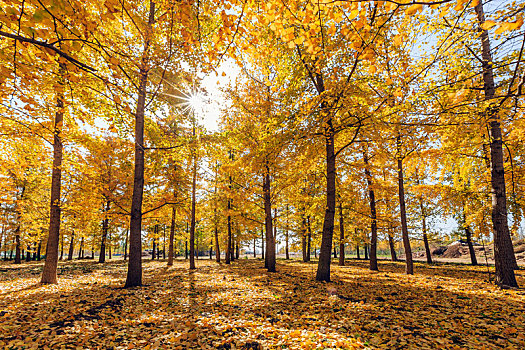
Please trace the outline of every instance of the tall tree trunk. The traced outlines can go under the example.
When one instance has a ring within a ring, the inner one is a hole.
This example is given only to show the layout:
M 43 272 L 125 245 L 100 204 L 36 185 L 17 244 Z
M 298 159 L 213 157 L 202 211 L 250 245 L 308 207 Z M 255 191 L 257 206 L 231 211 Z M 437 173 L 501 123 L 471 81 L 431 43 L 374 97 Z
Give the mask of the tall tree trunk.
M 73 231 L 71 236 L 67 260 L 71 260 L 73 259 L 74 247 L 74 238 L 75 236 L 74 231 Z
M 411 247 L 408 234 L 408 230 L 406 216 L 405 195 L 404 190 L 403 167 L 403 159 L 400 154 L 398 157 L 397 161 L 398 169 L 398 183 L 399 195 L 400 211 L 402 231 L 402 236 L 406 259 L 406 274 L 413 274 L 413 261 Z M 397 137 L 398 147 L 398 152 L 400 152 L 401 142 L 401 138 L 399 133 Z
M 390 231 L 389 229 L 388 236 L 389 245 L 391 256 L 391 261 L 395 262 L 398 261 L 396 252 L 395 247 L 393 236 L 393 229 L 392 226 Z
M 219 263 L 220 263 L 221 260 L 220 255 L 220 248 L 219 243 L 218 230 L 217 223 L 215 223 L 214 234 L 215 246 L 216 262 Z
M 378 271 L 377 254 L 377 219 L 376 208 L 375 193 L 372 180 L 371 172 L 369 168 L 369 161 L 366 149 L 363 153 L 363 157 L 365 166 L 365 175 L 366 177 L 369 195 L 371 225 L 370 255 L 370 260 L 369 269 L 373 271 Z
M 231 260 L 231 255 L 232 235 L 232 227 L 230 209 L 231 211 L 231 200 L 232 199 L 228 198 L 227 207 L 228 211 L 227 220 L 227 245 L 225 255 L 225 262 L 226 264 L 230 264 Z M 230 178 L 230 189 L 231 187 L 231 176 Z
M 344 242 L 345 240 L 344 223 L 343 210 L 342 206 L 342 202 L 340 202 L 339 207 L 339 220 L 340 236 L 339 251 L 340 249 L 339 256 L 339 266 L 345 266 L 345 246 Z
M 465 225 L 465 231 L 467 243 L 469 250 L 471 260 L 471 264 L 473 265 L 477 265 L 477 260 L 472 242 L 471 235 L 472 237 L 470 229 L 466 222 L 466 217 L 464 213 Z
M 336 160 L 334 144 L 335 140 L 331 117 L 327 116 L 327 127 L 325 133 L 326 163 L 326 207 L 323 227 L 322 238 L 317 271 L 316 280 L 330 282 L 330 273 L 331 255 L 335 212 L 336 190 Z
M 157 237 L 156 239 L 157 234 L 157 230 L 158 226 L 156 224 L 154 227 L 154 234 L 152 238 L 152 255 L 151 259 L 154 260 L 155 260 L 156 254 L 156 243 Z
M 126 261 L 128 257 L 128 245 L 129 233 L 127 229 L 126 232 L 125 242 L 124 249 L 124 260 Z
M 369 256 L 368 243 L 365 243 L 364 246 L 364 255 L 365 255 L 364 259 L 367 260 L 369 259 Z
M 40 261 L 41 259 L 41 248 L 42 244 L 41 243 L 41 239 L 38 244 L 37 253 L 37 260 Z
M 21 250 L 20 233 L 20 226 L 17 226 L 16 230 L 15 231 L 15 259 L 14 263 L 17 264 L 21 264 Z
M 163 256 L 163 260 L 167 259 L 166 258 L 166 237 L 165 233 L 166 229 L 166 225 L 163 225 L 163 248 L 162 252 Z
M 253 243 L 253 257 L 255 258 L 257 257 L 256 252 L 256 239 L 254 236 Z
M 235 256 L 236 254 L 236 259 L 239 259 L 240 255 L 240 244 L 238 240 L 236 243 L 236 251 Z
M 63 260 L 64 246 L 64 235 L 62 234 L 63 235 L 59 235 L 61 236 L 60 249 L 60 258 L 61 262 Z
M 185 258 L 187 261 L 188 257 L 188 240 L 186 240 L 185 243 Z
M 493 101 L 495 94 L 495 86 L 492 62 L 493 62 L 488 31 L 484 30 L 480 27 L 482 49 L 483 71 L 484 90 L 485 100 L 490 103 L 485 112 L 489 126 L 490 145 L 492 210 L 492 218 L 494 234 L 494 245 L 495 279 L 497 285 L 506 285 L 514 287 L 518 287 L 514 271 L 517 267 L 515 256 L 508 226 L 506 196 L 505 178 L 502 135 L 499 115 L 500 111 L 499 108 Z M 479 24 L 481 26 L 485 21 L 483 2 L 480 1 L 475 8 Z
M 307 255 L 307 259 L 308 263 L 311 259 L 311 246 L 312 234 L 310 220 L 310 216 L 307 216 Z
M 57 284 L 58 249 L 60 237 L 61 195 L 61 183 L 62 155 L 63 147 L 61 134 L 63 125 L 64 107 L 64 93 L 61 91 L 57 93 L 57 110 L 55 114 L 54 127 L 53 154 L 52 176 L 50 200 L 50 213 L 49 230 L 46 248 L 46 257 L 42 273 L 41 283 L 52 284 Z M 65 85 L 64 77 L 67 68 L 64 63 L 59 63 L 59 78 L 58 82 L 61 90 Z
M 265 236 L 264 229 L 261 229 L 261 240 L 262 244 L 261 257 L 262 259 L 266 260 L 265 256 Z M 266 268 L 266 265 L 265 266 Z
M 154 21 L 155 7 L 155 2 L 150 0 L 150 4 L 148 20 L 145 35 L 144 47 L 140 64 L 138 96 L 135 118 L 135 157 L 134 178 L 132 199 L 130 225 L 130 247 L 127 276 L 125 286 L 126 288 L 142 285 L 142 243 L 141 239 L 142 217 L 142 208 L 144 181 L 144 121 L 146 94 L 149 69 L 150 42 L 152 35 Z
M 168 259 L 167 266 L 173 266 L 174 254 L 174 245 L 175 229 L 176 211 L 175 204 L 172 208 L 171 222 L 170 229 L 169 239 L 168 250 Z M 176 200 L 176 195 L 175 198 Z
M 108 252 L 109 258 L 111 261 L 112 257 L 112 248 L 111 233 L 108 233 L 108 242 L 107 247 L 108 245 Z
M 196 187 L 197 167 L 196 150 L 193 150 L 193 158 L 192 181 L 192 193 L 191 214 L 190 237 L 190 255 L 189 268 L 190 270 L 195 269 L 195 236 L 196 216 L 195 218 L 196 212 Z M 195 132 L 195 123 L 193 126 L 193 137 L 195 138 L 196 133 Z
M 337 259 L 337 250 L 336 245 L 334 245 L 333 250 L 334 259 Z
M 423 237 L 426 255 L 426 259 L 428 264 L 432 264 L 432 258 L 430 250 L 428 238 L 427 234 L 426 221 L 426 216 L 423 216 L 422 221 L 423 233 Z
M 28 244 L 26 252 L 26 259 L 25 257 L 26 262 L 30 262 L 31 261 L 31 257 L 30 250 L 31 248 Z
M 106 243 L 108 234 L 109 222 L 109 218 L 108 214 L 110 207 L 110 202 L 108 199 L 104 208 L 104 214 L 105 216 L 103 221 L 102 230 L 102 236 L 101 240 L 99 258 L 98 262 L 100 263 L 104 263 L 106 258 Z
M 303 213 L 302 224 L 301 236 L 302 250 L 303 262 L 308 262 L 307 242 L 307 230 L 306 221 L 306 217 Z
M 269 272 L 276 272 L 275 240 L 272 227 L 273 223 L 271 209 L 271 194 L 270 171 L 268 162 L 266 162 L 265 167 L 263 186 L 265 217 L 266 239 L 266 256 L 267 268 Z
M 357 259 L 359 260 L 361 259 L 360 254 L 360 243 L 358 240 L 358 243 L 356 245 L 356 251 Z M 358 236 L 358 232 L 357 228 L 354 228 L 356 237 Z
M 290 259 L 289 254 L 289 238 L 288 227 L 286 227 L 285 234 L 285 259 L 288 260 Z
M 78 253 L 78 260 L 82 259 L 83 257 L 84 241 L 84 237 L 81 237 L 81 240 Z

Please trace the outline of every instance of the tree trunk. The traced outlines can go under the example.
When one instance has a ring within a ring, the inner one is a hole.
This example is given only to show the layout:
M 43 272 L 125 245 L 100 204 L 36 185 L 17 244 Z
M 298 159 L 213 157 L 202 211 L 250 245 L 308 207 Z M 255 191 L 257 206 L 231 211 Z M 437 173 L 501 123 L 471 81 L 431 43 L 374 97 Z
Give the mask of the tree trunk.
M 344 225 L 344 221 L 342 203 L 340 203 L 339 206 L 339 226 L 340 230 L 339 255 L 339 266 L 345 266 L 345 246 L 344 242 L 345 238 Z
M 328 117 L 325 139 L 326 153 L 326 207 L 323 227 L 322 238 L 317 271 L 316 280 L 330 282 L 330 272 L 331 256 L 335 211 L 336 189 L 336 160 L 334 144 L 334 134 L 331 117 Z
M 71 260 L 73 259 L 74 247 L 74 238 L 75 236 L 74 231 L 73 231 L 71 236 L 67 260 Z
M 333 250 L 334 259 L 337 259 L 337 252 L 336 245 L 334 245 Z
M 472 242 L 471 235 L 472 237 L 471 232 L 469 226 L 465 224 L 465 231 L 467 243 L 469 250 L 471 260 L 471 264 L 473 265 L 477 265 L 477 260 Z
M 364 259 L 367 260 L 369 259 L 369 254 L 367 253 L 369 253 L 368 249 L 368 245 L 366 242 L 364 245 L 364 255 L 365 255 Z
M 254 236 L 253 243 L 253 256 L 254 258 L 258 257 L 256 255 L 256 239 Z
M 236 254 L 236 259 L 239 259 L 240 255 L 240 244 L 237 240 L 236 245 L 236 251 L 235 256 Z
M 50 200 L 50 213 L 49 230 L 46 248 L 46 257 L 42 273 L 41 283 L 52 284 L 57 284 L 58 249 L 60 237 L 60 223 L 61 209 L 60 205 L 61 197 L 61 182 L 62 156 L 63 146 L 61 136 L 64 112 L 64 97 L 63 92 L 57 92 L 57 110 L 55 114 L 54 127 L 53 154 L 52 176 Z M 64 78 L 66 67 L 64 63 L 59 63 L 59 78 L 58 83 L 62 89 L 65 83 Z
M 141 239 L 142 217 L 142 208 L 144 181 L 144 121 L 146 94 L 148 80 L 149 66 L 149 57 L 150 41 L 152 34 L 154 20 L 155 6 L 155 2 L 150 0 L 148 23 L 146 28 L 144 45 L 139 75 L 140 79 L 138 91 L 138 97 L 135 118 L 135 157 L 134 178 L 132 199 L 130 225 L 130 247 L 127 276 L 125 286 L 126 288 L 142 285 L 142 243 Z
M 167 266 L 173 266 L 174 254 L 174 244 L 175 230 L 176 210 L 175 206 L 173 206 L 172 209 L 171 221 L 169 238 L 168 251 L 168 259 Z
M 311 243 L 312 235 L 310 221 L 310 216 L 307 216 L 307 255 L 307 259 L 308 263 L 311 259 Z
M 21 250 L 20 233 L 19 235 L 20 230 L 20 226 L 17 226 L 16 230 L 15 239 L 15 259 L 14 263 L 17 264 L 21 264 Z
M 190 236 L 190 254 L 189 269 L 191 270 L 196 268 L 195 263 L 195 236 L 196 216 L 195 218 L 196 212 L 196 187 L 197 167 L 196 150 L 193 150 L 193 158 L 192 181 L 192 192 L 191 213 Z M 193 137 L 195 138 L 196 133 L 195 132 L 195 123 L 193 126 Z
M 157 229 L 157 225 L 155 225 L 154 228 L 154 234 L 152 238 L 152 254 L 151 259 L 154 260 L 155 260 L 156 254 L 156 241 Z
M 130 232 L 126 231 L 125 243 L 124 248 L 124 259 L 126 262 L 128 255 L 128 241 L 129 233 Z
M 106 244 L 108 233 L 109 223 L 109 219 L 108 214 L 110 207 L 110 202 L 108 199 L 104 208 L 105 219 L 104 217 L 102 228 L 102 236 L 101 240 L 99 258 L 98 262 L 100 263 L 104 263 L 106 258 Z
M 219 243 L 218 230 L 217 223 L 215 223 L 214 236 L 215 242 L 215 246 L 216 262 L 219 263 L 220 263 L 221 260 L 220 255 L 220 248 Z
M 108 233 L 108 252 L 109 258 L 111 261 L 112 257 L 112 248 L 111 233 Z
M 261 237 L 262 247 L 261 258 L 265 260 L 266 260 L 265 255 L 265 236 L 264 229 L 262 229 L 261 232 Z
M 395 249 L 395 246 L 393 238 L 393 234 L 390 232 L 388 232 L 388 237 L 389 245 L 391 256 L 391 260 L 394 262 L 398 261 L 397 256 Z
M 495 279 L 496 284 L 518 287 L 514 271 L 517 267 L 508 225 L 507 213 L 505 179 L 503 152 L 503 145 L 501 127 L 499 117 L 499 108 L 493 101 L 495 94 L 495 88 L 492 62 L 493 62 L 488 31 L 480 28 L 482 48 L 483 74 L 485 100 L 491 102 L 485 111 L 489 127 L 490 144 L 492 211 L 492 218 L 494 234 L 494 245 Z M 483 5 L 481 0 L 475 8 L 480 27 L 485 21 Z
M 188 257 L 188 240 L 186 240 L 185 243 L 185 258 L 187 261 Z
M 285 231 L 285 259 L 288 260 L 290 259 L 289 254 L 289 239 L 288 226 Z
M 40 261 L 41 259 L 41 245 L 42 247 L 41 241 L 39 241 L 37 251 L 37 260 Z
M 365 175 L 366 177 L 369 195 L 371 225 L 370 255 L 370 260 L 369 269 L 373 271 L 378 271 L 377 254 L 377 220 L 376 207 L 375 194 L 372 179 L 371 172 L 369 168 L 369 161 L 366 149 L 363 154 L 365 169 Z
M 266 266 L 269 272 L 276 272 L 275 240 L 272 227 L 273 223 L 271 209 L 271 194 L 270 171 L 269 166 L 267 161 L 265 167 L 263 186 L 265 217 L 266 239 Z
M 81 240 L 78 253 L 78 260 L 82 259 L 83 257 L 84 241 L 84 237 L 81 237 Z
M 231 254 L 232 236 L 231 217 L 230 213 L 231 207 L 231 200 L 232 199 L 228 198 L 227 207 L 228 211 L 227 220 L 227 236 L 228 234 L 227 241 L 227 245 L 225 255 L 225 262 L 226 264 L 230 264 L 231 260 Z M 231 185 L 230 183 L 230 187 L 231 189 Z
M 412 253 L 408 234 L 408 230 L 406 216 L 405 197 L 404 190 L 403 167 L 403 160 L 399 154 L 397 161 L 398 165 L 398 181 L 399 195 L 400 211 L 402 230 L 402 236 L 406 259 L 406 274 L 413 274 L 413 264 Z M 400 135 L 398 135 L 397 140 L 399 149 L 401 141 Z
M 60 258 L 61 262 L 63 260 L 64 246 L 64 235 L 61 235 L 60 250 Z
M 308 262 L 307 241 L 307 233 L 306 218 L 303 214 L 302 225 L 302 232 L 301 236 L 302 250 L 303 262 Z
M 426 255 L 426 259 L 428 264 L 432 264 L 432 258 L 429 245 L 427 233 L 426 224 L 426 218 L 427 217 L 423 216 L 422 224 L 423 230 L 423 237 Z

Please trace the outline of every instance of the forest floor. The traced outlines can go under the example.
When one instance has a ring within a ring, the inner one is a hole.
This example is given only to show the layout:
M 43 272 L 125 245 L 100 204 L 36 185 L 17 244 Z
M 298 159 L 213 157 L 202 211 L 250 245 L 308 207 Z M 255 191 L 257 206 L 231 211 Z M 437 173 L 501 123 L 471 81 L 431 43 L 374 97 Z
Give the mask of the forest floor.
M 266 273 L 261 260 L 241 259 L 229 266 L 205 260 L 197 260 L 197 270 L 189 272 L 185 261 L 179 260 L 169 269 L 163 261 L 144 260 L 144 287 L 123 290 L 127 266 L 123 260 L 100 264 L 89 261 L 60 262 L 58 285 L 39 285 L 42 262 L 25 263 L 17 266 L 1 262 L 0 267 L 0 349 L 181 349 L 377 349 L 525 349 L 525 289 L 501 290 L 489 283 L 486 268 L 454 264 L 427 265 L 416 263 L 414 276 L 405 276 L 403 263 L 380 261 L 380 272 L 368 272 L 366 261 L 349 260 L 346 267 L 332 266 L 333 280 L 330 284 L 314 282 L 316 263 L 278 260 L 278 273 Z M 518 272 L 518 283 L 525 287 L 525 270 Z

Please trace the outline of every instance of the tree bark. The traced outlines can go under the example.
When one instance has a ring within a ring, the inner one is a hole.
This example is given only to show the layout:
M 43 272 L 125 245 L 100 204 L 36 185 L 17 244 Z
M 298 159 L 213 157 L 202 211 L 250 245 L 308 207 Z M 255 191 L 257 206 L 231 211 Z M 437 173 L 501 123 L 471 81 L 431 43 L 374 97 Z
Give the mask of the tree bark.
M 149 57 L 150 43 L 154 22 L 155 2 L 150 0 L 150 5 L 142 58 L 140 64 L 140 81 L 138 91 L 138 97 L 135 118 L 135 161 L 133 191 L 132 199 L 130 225 L 130 247 L 127 276 L 125 286 L 126 288 L 142 285 L 142 243 L 141 239 L 142 217 L 142 208 L 144 181 L 144 122 L 146 93 L 148 80 L 149 66 Z
M 71 236 L 67 260 L 71 260 L 73 259 L 74 245 L 74 238 L 75 236 L 74 231 L 73 231 Z
M 41 283 L 52 284 L 57 284 L 58 249 L 60 236 L 60 225 L 61 209 L 60 205 L 61 197 L 61 176 L 63 152 L 62 136 L 61 136 L 63 124 L 64 110 L 64 95 L 61 91 L 57 93 L 57 110 L 55 114 L 54 127 L 53 150 L 53 156 L 52 175 L 50 201 L 50 213 L 49 230 L 46 248 L 46 257 L 42 273 Z M 65 83 L 64 78 L 66 67 L 64 63 L 59 63 L 59 78 L 58 83 L 62 89 Z
M 398 261 L 397 256 L 395 249 L 395 246 L 393 238 L 393 234 L 390 232 L 388 232 L 388 237 L 389 245 L 391 256 L 391 261 L 396 262 L 394 261 Z
M 471 260 L 471 264 L 473 265 L 477 265 L 477 260 L 472 242 L 471 236 L 471 232 L 469 226 L 468 226 L 465 221 L 465 231 L 467 243 L 469 250 Z
M 413 261 L 411 247 L 408 234 L 408 230 L 406 216 L 405 195 L 404 190 L 403 167 L 403 159 L 399 154 L 397 161 L 398 169 L 398 183 L 399 195 L 400 211 L 402 231 L 402 236 L 406 259 L 406 274 L 413 274 Z M 397 138 L 398 148 L 400 148 L 401 140 L 400 134 Z
M 103 221 L 102 230 L 102 236 L 101 240 L 99 258 L 98 262 L 100 263 L 104 263 L 106 258 L 106 244 L 108 232 L 109 224 L 109 219 L 108 214 L 110 207 L 110 202 L 108 199 L 104 208 L 104 213 L 105 217 Z
M 81 237 L 81 240 L 78 253 L 78 260 L 82 259 L 83 257 L 84 241 L 84 237 Z
M 266 260 L 265 256 L 265 236 L 264 229 L 261 229 L 261 239 L 262 245 L 261 258 L 265 260 Z
M 41 259 L 41 245 L 42 247 L 41 241 L 39 241 L 37 251 L 37 261 L 40 261 Z
M 195 218 L 196 212 L 196 188 L 197 166 L 197 159 L 195 154 L 196 150 L 194 148 L 193 153 L 193 158 L 192 181 L 192 194 L 191 213 L 190 236 L 190 254 L 189 269 L 191 270 L 196 268 L 195 263 L 195 236 L 196 216 Z M 195 130 L 195 123 L 193 126 L 193 137 L 195 138 L 196 135 Z
M 366 149 L 363 153 L 363 156 L 365 168 L 365 173 L 369 195 L 371 226 L 370 254 L 370 260 L 369 269 L 373 271 L 378 271 L 377 254 L 377 220 L 376 207 L 375 192 L 373 187 L 373 183 L 370 169 L 369 168 L 369 161 Z
M 264 206 L 265 212 L 266 243 L 266 266 L 269 272 L 276 272 L 275 240 L 273 232 L 273 223 L 271 209 L 271 194 L 270 171 L 268 162 L 266 162 L 263 183 Z
M 307 235 L 306 218 L 304 214 L 302 220 L 301 238 L 302 248 L 302 252 L 303 262 L 308 262 L 307 241 Z
M 307 253 L 306 255 L 308 263 L 311 259 L 311 243 L 312 235 L 310 221 L 310 216 L 307 216 Z
M 428 264 L 432 264 L 432 258 L 430 250 L 428 238 L 427 233 L 426 222 L 426 218 L 424 215 L 422 221 L 423 233 L 423 237 L 426 255 L 426 259 Z
M 367 260 L 369 259 L 369 254 L 368 243 L 365 243 L 364 246 L 364 259 Z
M 21 250 L 20 233 L 20 226 L 17 226 L 16 230 L 15 231 L 15 258 L 14 263 L 17 264 L 21 264 Z
M 498 114 L 500 111 L 498 106 L 495 103 L 491 102 L 485 111 L 489 127 L 490 147 L 491 183 L 492 205 L 492 219 L 494 234 L 494 245 L 495 279 L 496 284 L 514 287 L 518 287 L 514 271 L 518 267 L 515 256 L 508 226 L 506 196 L 506 190 L 503 151 L 503 145 L 500 121 Z M 484 91 L 486 101 L 492 101 L 495 95 L 495 86 L 489 35 L 487 30 L 484 30 L 480 27 L 482 50 Z M 483 4 L 481 0 L 475 8 L 478 20 L 480 26 L 485 22 Z
M 169 238 L 168 251 L 168 259 L 167 266 L 171 266 L 173 265 L 174 255 L 174 242 L 175 230 L 176 210 L 175 205 L 173 205 L 172 210 L 171 221 Z
M 128 255 L 128 241 L 129 233 L 130 232 L 126 231 L 125 243 L 124 248 L 124 259 L 126 262 Z
M 340 203 L 339 206 L 339 222 L 340 234 L 340 238 L 339 251 L 340 249 L 339 256 L 339 266 L 345 266 L 345 246 L 344 242 L 345 238 L 344 225 L 344 221 L 342 203 Z
M 321 243 L 316 280 L 330 282 L 330 273 L 331 255 L 335 212 L 336 190 L 336 160 L 334 144 L 335 140 L 331 117 L 328 116 L 327 125 L 325 132 L 326 164 L 326 206 Z

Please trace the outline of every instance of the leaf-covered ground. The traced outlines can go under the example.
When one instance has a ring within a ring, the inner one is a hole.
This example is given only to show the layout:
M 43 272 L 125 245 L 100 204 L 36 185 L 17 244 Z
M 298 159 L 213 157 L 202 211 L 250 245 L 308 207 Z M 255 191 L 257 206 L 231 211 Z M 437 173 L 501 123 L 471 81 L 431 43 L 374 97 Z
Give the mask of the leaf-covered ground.
M 146 287 L 122 290 L 126 268 L 124 262 L 113 262 L 102 265 L 91 262 L 68 262 L 60 265 L 60 283 L 56 286 L 38 284 L 42 263 L 32 263 L 16 266 L 4 263 L 0 268 L 0 348 L 16 349 L 75 349 L 264 349 L 268 348 L 311 349 L 357 348 L 414 349 L 525 349 L 525 290 L 499 290 L 487 282 L 486 267 L 472 267 L 464 265 L 439 265 L 428 267 L 417 263 L 415 276 L 404 276 L 402 263 L 381 262 L 379 273 L 369 272 L 365 261 L 349 261 L 346 267 L 333 266 L 333 283 L 314 283 L 315 263 L 278 261 L 278 273 L 266 273 L 260 260 L 237 260 L 230 266 L 199 259 L 195 272 L 188 272 L 186 261 L 177 261 L 174 267 L 168 269 L 163 262 L 145 261 L 144 279 Z M 524 271 L 518 271 L 520 285 L 525 285 Z

